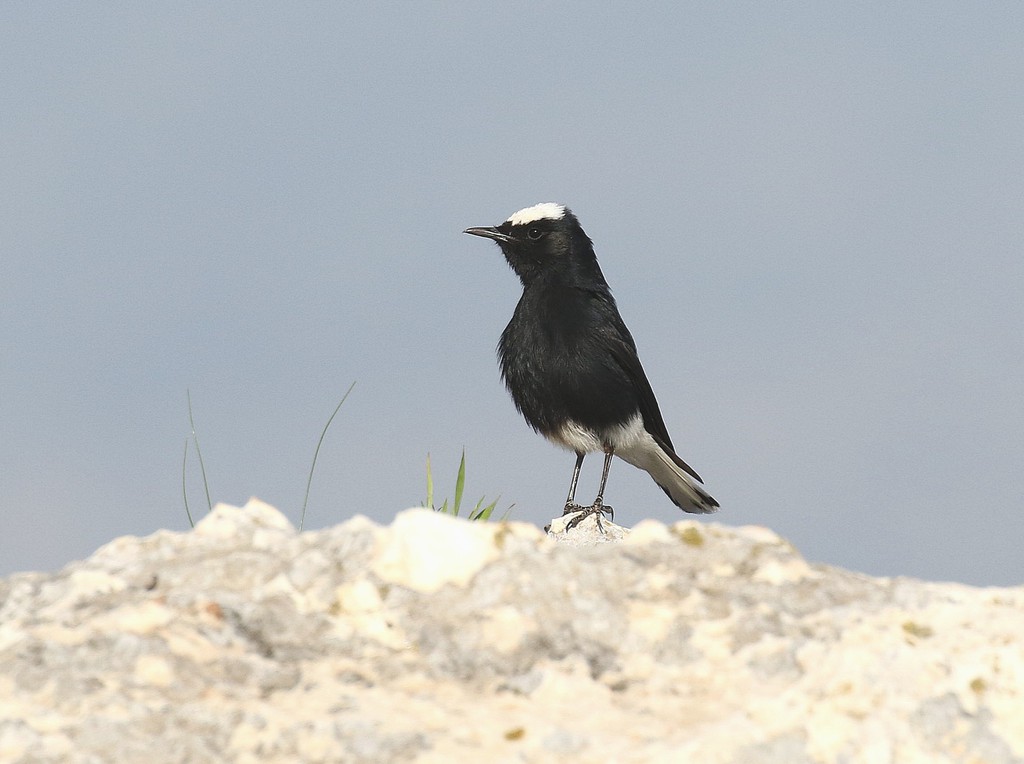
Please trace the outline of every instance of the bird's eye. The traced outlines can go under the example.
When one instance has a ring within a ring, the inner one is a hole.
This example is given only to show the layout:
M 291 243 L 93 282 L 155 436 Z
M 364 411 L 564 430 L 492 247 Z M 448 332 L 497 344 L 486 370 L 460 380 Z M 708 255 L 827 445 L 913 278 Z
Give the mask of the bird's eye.
M 527 230 L 527 237 L 531 240 L 537 240 L 541 238 L 544 232 L 538 227 L 533 227 Z

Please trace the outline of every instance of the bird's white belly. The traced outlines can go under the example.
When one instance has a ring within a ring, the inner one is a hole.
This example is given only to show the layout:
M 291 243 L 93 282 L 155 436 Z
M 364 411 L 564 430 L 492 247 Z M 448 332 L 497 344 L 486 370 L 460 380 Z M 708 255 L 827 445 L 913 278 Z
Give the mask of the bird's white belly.
M 572 420 L 568 421 L 555 431 L 547 435 L 548 439 L 562 447 L 577 453 L 589 453 L 605 451 L 607 446 L 616 451 L 632 448 L 650 437 L 644 429 L 642 416 L 638 413 L 626 423 L 597 430 L 585 426 Z

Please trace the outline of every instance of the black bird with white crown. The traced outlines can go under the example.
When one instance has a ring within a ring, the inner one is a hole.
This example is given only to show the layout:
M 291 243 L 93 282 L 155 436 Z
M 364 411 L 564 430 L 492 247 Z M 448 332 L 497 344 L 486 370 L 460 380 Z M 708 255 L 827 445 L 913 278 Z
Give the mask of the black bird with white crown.
M 467 228 L 465 233 L 495 240 L 523 285 L 523 294 L 498 344 L 501 373 L 516 407 L 532 427 L 554 443 L 576 453 L 577 457 L 564 513 L 583 512 L 570 524 L 574 525 L 590 513 L 612 512 L 602 500 L 613 454 L 648 473 L 675 504 L 688 513 L 714 513 L 720 504 L 703 489 L 701 478 L 675 452 L 652 389 L 639 360 L 634 340 L 622 319 L 598 263 L 593 246 L 574 214 L 562 204 L 544 203 L 518 211 L 499 226 Z M 585 454 L 603 451 L 604 463 L 598 494 L 592 506 L 584 507 L 574 502 L 577 483 Z

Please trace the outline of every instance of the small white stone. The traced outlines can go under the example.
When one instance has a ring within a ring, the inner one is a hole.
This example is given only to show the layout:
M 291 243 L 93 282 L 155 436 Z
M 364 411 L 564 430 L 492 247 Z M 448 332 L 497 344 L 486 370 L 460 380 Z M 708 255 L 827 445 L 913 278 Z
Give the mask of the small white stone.
M 144 684 L 161 687 L 170 685 L 174 678 L 174 672 L 167 660 L 161 657 L 152 655 L 142 655 L 137 659 L 134 669 L 135 679 Z
M 734 529 L 737 533 L 755 542 L 765 544 L 780 544 L 787 543 L 778 534 L 766 527 L 754 525 L 745 525 Z
M 251 498 L 244 507 L 237 507 L 223 503 L 216 504 L 211 512 L 201 519 L 192 532 L 199 536 L 214 539 L 225 539 L 237 537 L 246 532 L 251 533 L 261 529 L 271 529 L 289 535 L 294 535 L 295 529 L 285 516 L 275 508 L 256 498 Z
M 659 603 L 638 601 L 628 603 L 630 633 L 639 636 L 648 643 L 656 643 L 666 637 L 677 615 L 677 611 L 674 607 Z
M 751 580 L 777 585 L 784 583 L 795 582 L 803 579 L 820 577 L 802 558 L 788 558 L 783 561 L 771 560 L 757 569 Z
M 481 624 L 482 636 L 489 646 L 500 652 L 509 653 L 519 647 L 523 635 L 530 629 L 536 629 L 536 624 L 522 614 L 518 608 L 509 605 L 496 608 L 488 613 Z
M 623 539 L 623 543 L 630 546 L 673 541 L 673 537 L 664 523 L 651 519 L 644 519 L 631 529 L 628 535 Z
M 70 575 L 67 587 L 74 597 L 89 598 L 99 595 L 122 591 L 128 587 L 123 579 L 111 575 L 105 571 L 92 569 L 80 569 L 75 571 Z
M 381 526 L 362 514 L 358 514 L 336 526 L 338 531 L 353 535 L 364 530 L 370 530 L 375 531 L 381 529 Z
M 424 592 L 433 592 L 450 583 L 462 586 L 468 583 L 479 570 L 499 556 L 499 550 L 494 537 L 498 525 L 472 522 L 445 515 L 428 509 L 411 509 L 400 513 L 379 540 L 372 566 L 373 572 L 386 581 Z
M 578 525 L 568 529 L 568 524 L 579 516 L 579 512 L 572 513 L 552 519 L 548 529 L 548 536 L 561 544 L 572 546 L 589 546 L 606 543 L 621 541 L 630 534 L 630 530 L 613 523 L 602 515 L 598 526 L 598 513 L 593 513 L 585 517 Z
M 339 586 L 336 591 L 336 601 L 343 612 L 352 613 L 362 613 L 375 612 L 381 608 L 382 602 L 378 588 L 365 578 Z
M 143 635 L 155 632 L 173 621 L 177 617 L 175 611 L 161 603 L 153 600 L 149 600 L 135 605 L 127 605 L 114 611 L 109 614 L 108 626 L 113 631 L 118 631 Z M 102 621 L 106 620 L 102 615 L 98 620 Z

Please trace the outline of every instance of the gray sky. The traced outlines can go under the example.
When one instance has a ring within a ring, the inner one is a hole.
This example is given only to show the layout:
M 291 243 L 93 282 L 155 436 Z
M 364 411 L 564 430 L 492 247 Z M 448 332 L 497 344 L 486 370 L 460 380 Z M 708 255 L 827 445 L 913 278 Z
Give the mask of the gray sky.
M 541 524 L 561 509 L 574 460 L 528 430 L 500 383 L 493 348 L 518 299 L 519 285 L 493 244 L 460 234 L 466 226 L 496 224 L 517 209 L 546 200 L 572 206 L 590 236 L 632 332 L 680 454 L 700 472 L 723 509 L 712 521 L 770 526 L 812 559 L 871 573 L 1001 584 L 1024 582 L 1024 306 L 1024 6 L 955 3 L 653 5 L 621 7 L 593 4 L 81 5 L 5 4 L 0 19 L 2 176 L 0 187 L 0 502 L 0 571 L 57 568 L 120 535 L 187 528 L 180 481 L 189 389 L 214 499 L 238 504 L 255 494 L 297 521 L 309 466 L 321 427 L 351 381 L 358 384 L 326 437 L 313 484 L 306 526 L 322 528 L 361 512 L 382 523 L 425 497 L 424 458 L 431 452 L 438 494 L 452 494 L 461 448 L 468 454 L 467 498 L 500 496 L 514 518 Z M 646 475 L 616 461 L 606 496 L 620 523 L 684 518 Z M 194 452 L 187 474 L 193 512 L 205 506 Z M 580 496 L 591 499 L 601 466 L 594 456 L 585 465 Z

